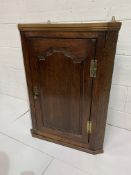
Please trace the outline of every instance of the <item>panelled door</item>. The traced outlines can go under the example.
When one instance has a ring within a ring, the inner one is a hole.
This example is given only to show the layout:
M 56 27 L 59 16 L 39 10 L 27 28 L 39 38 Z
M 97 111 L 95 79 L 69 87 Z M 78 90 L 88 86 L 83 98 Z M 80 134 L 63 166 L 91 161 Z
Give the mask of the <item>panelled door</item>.
M 37 124 L 37 129 L 47 136 L 51 138 L 55 137 L 61 139 L 72 140 L 74 144 L 84 146 L 88 143 L 87 122 L 90 118 L 92 86 L 92 79 L 90 76 L 90 67 L 91 61 L 95 58 L 95 54 L 96 40 L 89 38 L 44 38 L 29 38 L 29 56 L 30 62 L 31 76 L 33 84 L 33 94 L 35 103 L 35 107 Z

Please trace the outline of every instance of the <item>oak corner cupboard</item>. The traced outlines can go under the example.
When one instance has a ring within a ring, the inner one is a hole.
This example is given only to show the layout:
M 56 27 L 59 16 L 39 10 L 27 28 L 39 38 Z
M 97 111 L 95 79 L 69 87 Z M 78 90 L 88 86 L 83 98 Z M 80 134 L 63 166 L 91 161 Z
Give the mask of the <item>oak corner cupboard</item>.
M 54 142 L 90 153 L 95 154 L 103 152 L 103 144 L 107 113 L 110 89 L 113 69 L 114 60 L 116 49 L 116 45 L 118 36 L 118 32 L 121 26 L 121 22 L 109 22 L 105 23 L 63 24 L 19 24 L 18 27 L 20 31 L 24 60 L 30 104 L 32 123 L 32 128 L 31 130 L 32 136 Z

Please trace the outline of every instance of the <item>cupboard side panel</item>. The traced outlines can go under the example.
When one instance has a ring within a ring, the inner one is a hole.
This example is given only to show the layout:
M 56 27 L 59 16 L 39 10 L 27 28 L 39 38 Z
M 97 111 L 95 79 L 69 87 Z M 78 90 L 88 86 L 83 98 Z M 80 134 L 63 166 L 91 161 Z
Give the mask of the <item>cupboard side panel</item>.
M 97 77 L 93 80 L 93 95 L 92 100 L 91 119 L 93 123 L 92 130 L 92 135 L 91 133 L 90 138 L 89 145 L 90 149 L 94 150 L 103 149 L 103 145 L 105 129 L 106 123 L 107 113 L 109 98 L 111 83 L 113 70 L 114 60 L 116 50 L 116 46 L 118 35 L 118 31 L 107 31 L 106 34 L 105 41 L 105 45 L 103 49 L 101 51 L 99 47 L 98 48 L 96 52 L 96 58 L 98 61 Z
M 33 97 L 33 86 L 31 76 L 30 64 L 29 59 L 28 44 L 28 39 L 25 37 L 24 32 L 20 32 L 21 38 L 22 47 L 23 55 L 24 64 L 26 77 L 27 86 L 29 98 L 29 102 L 31 113 L 32 123 L 32 127 L 35 129 L 37 129 L 37 122 L 35 116 L 35 107 Z

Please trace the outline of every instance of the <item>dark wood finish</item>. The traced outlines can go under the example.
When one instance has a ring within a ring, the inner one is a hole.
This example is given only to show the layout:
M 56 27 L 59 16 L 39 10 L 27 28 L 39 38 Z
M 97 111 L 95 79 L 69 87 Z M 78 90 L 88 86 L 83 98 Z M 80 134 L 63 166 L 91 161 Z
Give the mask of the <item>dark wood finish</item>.
M 103 149 L 97 150 L 99 149 L 95 150 L 92 150 L 85 147 L 79 146 L 73 143 L 69 142 L 69 140 L 67 140 L 63 137 L 64 138 L 60 137 L 53 137 L 53 138 L 49 136 L 44 136 L 43 133 L 40 132 L 40 131 L 32 129 L 31 132 L 33 137 L 46 140 L 54 143 L 64 145 L 62 146 L 67 146 L 71 148 L 72 148 L 82 151 L 95 155 L 101 153 L 103 153 Z
M 103 144 L 108 104 L 111 82 L 116 45 L 118 34 L 121 24 L 120 22 L 112 22 L 108 23 L 75 24 L 20 24 L 18 25 L 21 35 L 22 44 L 28 89 L 29 95 L 33 129 L 31 130 L 33 136 L 74 148 L 94 154 L 99 153 L 103 151 Z M 97 60 L 97 72 L 96 77 L 90 77 L 90 64 L 93 59 Z M 92 124 L 91 133 L 87 132 L 87 123 L 89 120 Z
M 36 110 L 38 115 L 40 109 L 41 113 L 38 119 L 39 120 L 38 125 L 39 130 L 43 130 L 43 132 L 49 132 L 53 134 L 57 131 L 56 133 L 62 136 L 64 135 L 69 138 L 71 136 L 76 140 L 83 142 L 88 142 L 88 135 L 86 131 L 86 123 L 89 119 L 90 114 L 91 94 L 92 79 L 89 76 L 90 71 L 89 71 L 91 59 L 94 59 L 96 40 L 94 39 L 46 39 L 40 38 L 34 39 L 34 38 L 29 40 L 29 53 L 31 57 L 30 61 L 31 67 L 33 85 L 38 87 L 39 95 L 39 99 L 36 100 L 37 105 L 39 106 Z
M 79 24 L 79 23 L 74 24 L 76 23 L 63 24 L 65 23 L 61 24 L 18 24 L 18 28 L 22 31 L 41 31 L 39 30 L 43 31 L 45 30 L 49 31 L 47 30 L 53 31 L 51 30 L 58 31 L 68 31 L 66 30 L 72 31 L 70 30 L 75 31 L 100 31 L 119 30 L 121 25 L 121 23 L 119 22 L 106 22 L 104 23 L 83 23 Z
M 92 133 L 90 136 L 89 147 L 94 150 L 102 148 L 104 139 L 104 134 L 106 123 L 107 113 L 109 98 L 111 83 L 113 70 L 115 54 L 116 49 L 116 45 L 118 34 L 118 32 L 116 31 L 107 31 L 102 55 L 100 54 L 100 50 L 96 51 L 96 57 L 98 60 L 97 78 L 93 79 L 93 91 L 92 100 L 91 119 L 93 123 L 94 123 L 92 127 Z

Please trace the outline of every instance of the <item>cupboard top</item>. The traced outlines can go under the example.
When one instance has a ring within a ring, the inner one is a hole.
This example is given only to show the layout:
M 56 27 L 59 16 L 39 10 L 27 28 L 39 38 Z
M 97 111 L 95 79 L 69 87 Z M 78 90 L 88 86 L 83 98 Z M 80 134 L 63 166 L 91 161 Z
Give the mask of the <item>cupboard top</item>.
M 63 24 L 65 23 L 57 24 L 18 24 L 18 27 L 20 31 L 42 31 L 40 30 L 49 31 L 102 31 L 115 30 L 119 30 L 121 26 L 121 22 L 105 22 L 101 23 L 69 23 Z

